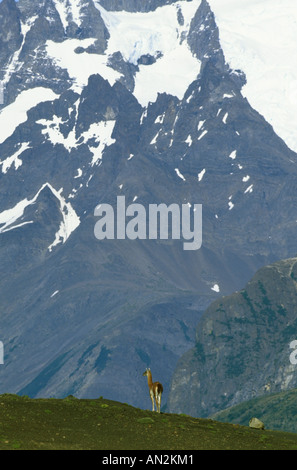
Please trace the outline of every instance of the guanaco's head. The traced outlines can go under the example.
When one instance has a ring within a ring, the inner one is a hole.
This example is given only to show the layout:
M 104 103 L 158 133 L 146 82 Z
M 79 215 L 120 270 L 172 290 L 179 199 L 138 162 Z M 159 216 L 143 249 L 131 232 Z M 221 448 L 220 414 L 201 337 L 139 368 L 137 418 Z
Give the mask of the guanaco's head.
M 150 372 L 150 368 L 147 368 L 143 374 L 143 376 L 148 376 L 148 375 Z

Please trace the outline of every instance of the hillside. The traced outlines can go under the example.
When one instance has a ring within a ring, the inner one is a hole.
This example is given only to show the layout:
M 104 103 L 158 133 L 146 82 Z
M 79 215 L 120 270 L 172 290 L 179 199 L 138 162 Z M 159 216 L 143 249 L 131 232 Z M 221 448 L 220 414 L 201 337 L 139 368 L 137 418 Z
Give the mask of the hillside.
M 0 419 L 1 423 L 0 440 L 0 450 L 114 450 L 244 450 L 290 450 L 297 449 L 297 435 L 273 431 L 259 431 L 236 425 L 222 423 L 207 419 L 196 419 L 189 416 L 163 413 L 159 414 L 135 408 L 126 404 L 101 398 L 92 400 L 80 399 L 69 397 L 62 399 L 31 399 L 14 395 L 1 395 L 0 400 Z
M 297 390 L 295 389 L 288 391 L 264 396 L 256 398 L 232 407 L 213 415 L 213 419 L 223 422 L 234 423 L 232 424 L 248 425 L 251 416 L 255 416 L 263 422 L 268 429 L 291 432 L 297 432 L 297 424 L 296 420 L 297 410 Z

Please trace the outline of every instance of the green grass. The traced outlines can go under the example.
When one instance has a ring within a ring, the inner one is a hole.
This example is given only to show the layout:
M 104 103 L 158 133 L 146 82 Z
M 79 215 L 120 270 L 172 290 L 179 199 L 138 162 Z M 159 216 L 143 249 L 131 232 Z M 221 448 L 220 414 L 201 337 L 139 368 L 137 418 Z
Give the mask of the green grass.
M 91 400 L 70 397 L 63 399 L 31 399 L 14 395 L 1 395 L 0 400 L 0 450 L 147 450 L 244 450 L 276 450 L 297 449 L 297 434 L 274 431 L 263 431 L 253 430 L 244 426 L 223 423 L 207 419 L 197 419 L 190 416 L 165 413 L 159 414 L 133 407 L 126 404 L 108 400 L 102 398 Z
M 292 389 L 292 390 L 271 394 L 268 393 L 264 395 L 239 404 L 217 413 L 212 418 L 218 421 L 225 422 L 247 426 L 251 417 L 255 416 L 263 422 L 266 428 L 273 430 L 291 432 L 297 433 L 297 423 L 296 419 L 297 411 L 297 389 Z

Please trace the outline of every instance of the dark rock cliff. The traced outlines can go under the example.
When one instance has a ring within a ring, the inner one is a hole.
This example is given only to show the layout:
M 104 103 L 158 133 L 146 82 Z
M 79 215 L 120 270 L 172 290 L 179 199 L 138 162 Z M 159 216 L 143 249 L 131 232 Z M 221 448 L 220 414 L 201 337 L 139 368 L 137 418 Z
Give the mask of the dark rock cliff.
M 215 301 L 205 312 L 197 327 L 195 347 L 189 351 L 180 359 L 172 380 L 168 407 L 170 411 L 187 413 L 192 415 L 204 417 L 255 397 L 296 388 L 297 382 L 296 365 L 290 363 L 290 342 L 297 339 L 297 259 L 293 258 L 275 263 L 259 270 L 243 290 Z

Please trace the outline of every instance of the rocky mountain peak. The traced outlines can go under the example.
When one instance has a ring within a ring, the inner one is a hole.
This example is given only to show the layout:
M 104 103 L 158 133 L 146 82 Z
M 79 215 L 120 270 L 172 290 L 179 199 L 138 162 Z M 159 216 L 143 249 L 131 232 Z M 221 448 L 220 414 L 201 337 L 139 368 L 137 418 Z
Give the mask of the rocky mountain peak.
M 179 0 L 150 0 L 146 1 L 138 0 L 98 0 L 101 5 L 108 11 L 116 11 L 139 12 L 147 12 L 156 10 L 156 8 L 174 3 L 175 3 Z M 190 1 L 192 0 L 185 0 Z
M 7 360 L 0 372 L 3 391 L 21 391 L 32 396 L 63 396 L 69 394 L 87 397 L 103 395 L 145 407 L 146 402 L 141 372 L 149 365 L 161 368 L 157 373 L 165 386 L 164 404 L 167 400 L 171 375 L 180 356 L 195 346 L 195 329 L 202 312 L 218 297 L 241 289 L 258 268 L 279 258 L 290 258 L 295 252 L 296 228 L 294 208 L 296 172 L 296 155 L 241 93 L 246 79 L 244 71 L 233 70 L 225 59 L 215 15 L 206 1 L 116 1 L 20 0 L 17 4 L 7 0 L 0 4 L 0 12 L 4 19 L 0 46 L 1 78 L 4 89 L 4 101 L 0 111 L 0 236 L 6 243 L 0 246 L 1 266 L 17 266 L 1 281 L 1 322 Z M 125 196 L 126 205 L 175 204 L 193 209 L 196 203 L 203 205 L 203 242 L 200 250 L 186 253 L 179 239 L 97 240 L 94 234 L 95 208 L 102 204 L 111 204 L 115 211 L 118 196 Z M 125 369 L 127 379 L 119 392 L 119 369 Z M 4 41 L 10 33 L 13 39 L 7 51 Z M 135 383 L 133 397 L 128 382 Z

